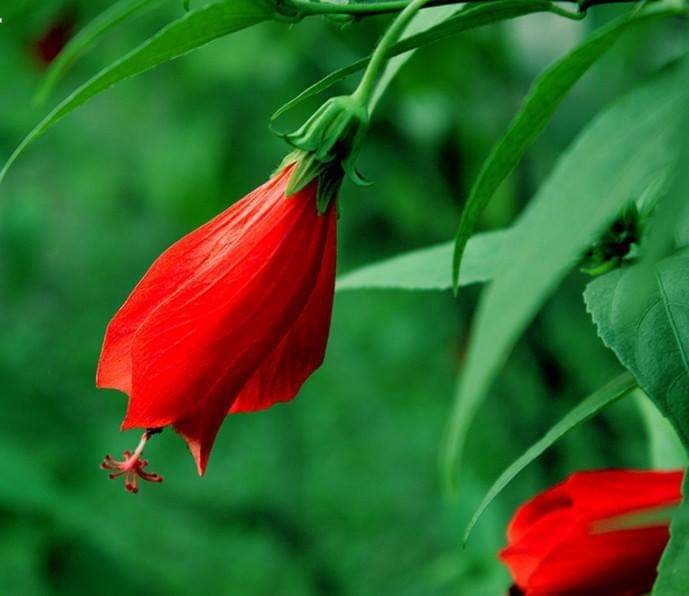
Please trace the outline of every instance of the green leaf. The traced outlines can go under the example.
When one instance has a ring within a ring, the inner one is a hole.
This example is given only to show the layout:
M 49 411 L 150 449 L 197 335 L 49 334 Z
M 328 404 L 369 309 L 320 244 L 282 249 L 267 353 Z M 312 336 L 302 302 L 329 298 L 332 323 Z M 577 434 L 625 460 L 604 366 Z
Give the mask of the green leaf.
M 465 366 L 458 380 L 455 408 L 451 421 L 445 455 L 445 472 L 449 478 L 455 463 L 460 457 L 467 430 L 495 375 L 500 369 L 520 335 L 546 299 L 587 247 L 600 235 L 626 203 L 637 196 L 665 171 L 672 160 L 678 109 L 686 99 L 686 89 L 674 70 L 660 76 L 616 103 L 590 124 L 558 162 L 554 170 L 513 228 L 503 250 L 510 260 L 501 264 L 492 282 L 484 291 L 478 308 Z
M 472 530 L 485 510 L 519 473 L 571 430 L 596 415 L 603 409 L 627 394 L 636 387 L 636 382 L 631 374 L 625 372 L 585 399 L 548 430 L 545 435 L 530 447 L 504 471 L 494 483 L 484 497 L 472 518 L 465 532 L 464 541 L 467 541 Z
M 681 110 L 678 125 L 678 164 L 670 181 L 663 180 L 656 193 L 639 201 L 642 213 L 646 216 L 650 225 L 643 238 L 641 259 L 638 266 L 634 268 L 634 278 L 628 281 L 628 288 L 636 285 L 642 288 L 623 297 L 628 310 L 638 312 L 641 298 L 645 292 L 643 288 L 655 284 L 654 265 L 661 259 L 671 254 L 678 246 L 677 240 L 681 238 L 683 232 L 681 228 L 689 213 L 687 198 L 689 194 L 689 109 L 685 106 Z M 685 82 L 685 86 L 689 86 L 689 59 L 683 59 L 678 66 L 679 75 Z
M 689 448 L 689 250 L 684 250 L 654 265 L 650 284 L 638 285 L 637 266 L 613 272 L 591 282 L 585 292 L 586 305 L 606 346 L 613 350 L 622 364 L 634 374 L 640 386 L 674 427 L 686 449 Z
M 640 388 L 635 393 L 635 399 L 645 428 L 648 436 L 650 466 L 655 469 L 675 469 L 687 466 L 687 455 L 673 427 Z
M 467 242 L 474 230 L 481 214 L 500 185 L 520 161 L 524 154 L 551 120 L 556 110 L 573 86 L 588 70 L 618 39 L 627 28 L 645 21 L 675 13 L 674 9 L 663 8 L 622 17 L 596 31 L 579 46 L 550 66 L 533 84 L 520 110 L 513 119 L 504 135 L 494 146 L 483 165 L 473 186 L 461 215 L 455 242 L 455 250 L 452 272 L 454 287 L 458 287 L 462 257 Z
M 257 0 L 229 0 L 224 2 L 209 5 L 192 11 L 167 26 L 148 40 L 125 56 L 100 72 L 76 90 L 50 112 L 23 140 L 10 157 L 0 172 L 0 182 L 4 178 L 9 168 L 28 145 L 74 109 L 119 82 L 144 72 L 156 66 L 179 57 L 220 37 L 251 26 L 271 18 L 273 13 L 267 5 Z
M 425 31 L 411 35 L 392 46 L 385 56 L 391 58 L 473 28 L 538 12 L 553 12 L 564 16 L 569 15 L 548 1 L 538 0 L 497 0 L 499 1 L 471 6 L 460 10 L 443 22 L 429 28 Z M 282 106 L 273 114 L 272 119 L 277 119 L 285 113 L 308 99 L 326 90 L 339 81 L 365 68 L 370 59 L 370 55 L 331 73 L 306 89 L 297 96 Z
M 684 498 L 680 507 L 674 515 L 670 528 L 670 540 L 661 559 L 658 569 L 659 573 L 652 592 L 652 596 L 675 596 L 686 594 L 689 583 L 689 497 L 689 473 L 685 473 L 683 492 Z
M 452 286 L 449 270 L 452 258 L 453 242 L 445 243 L 404 253 L 388 259 L 365 266 L 342 276 L 337 281 L 336 290 L 369 289 L 440 290 L 449 290 Z M 465 265 L 465 274 L 462 279 L 463 284 L 481 283 L 490 280 L 497 269 L 503 244 L 509 231 L 497 231 L 483 234 L 478 234 L 471 238 L 468 244 Z
M 689 220 L 689 206 L 686 199 L 689 194 L 689 109 L 685 106 L 681 113 L 681 118 L 678 148 L 678 167 L 667 192 L 658 202 L 648 237 L 645 242 L 641 265 L 650 265 L 667 256 L 674 250 L 677 240 L 682 238 L 682 228 Z M 677 68 L 681 71 L 678 76 L 683 78 L 685 86 L 689 86 L 689 59 L 685 58 Z
M 98 39 L 129 17 L 142 10 L 153 5 L 161 0 L 121 0 L 112 5 L 83 28 L 78 34 L 73 37 L 51 64 L 33 100 L 38 104 L 43 104 L 54 89 L 56 85 L 75 62 L 95 44 Z

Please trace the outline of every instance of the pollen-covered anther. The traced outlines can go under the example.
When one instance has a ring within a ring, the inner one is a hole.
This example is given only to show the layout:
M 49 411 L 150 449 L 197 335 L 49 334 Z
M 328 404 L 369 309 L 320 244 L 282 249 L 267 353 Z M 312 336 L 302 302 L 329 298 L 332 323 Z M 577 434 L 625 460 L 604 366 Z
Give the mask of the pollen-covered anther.
M 111 480 L 119 477 L 124 476 L 124 486 L 125 490 L 131 493 L 138 493 L 138 477 L 146 481 L 159 483 L 163 481 L 163 477 L 160 474 L 144 471 L 149 462 L 140 458 L 147 441 L 151 436 L 160 431 L 157 429 L 150 429 L 144 432 L 138 445 L 134 452 L 127 450 L 123 452 L 123 460 L 116 460 L 109 454 L 105 456 L 100 466 L 101 469 L 110 472 L 108 476 Z

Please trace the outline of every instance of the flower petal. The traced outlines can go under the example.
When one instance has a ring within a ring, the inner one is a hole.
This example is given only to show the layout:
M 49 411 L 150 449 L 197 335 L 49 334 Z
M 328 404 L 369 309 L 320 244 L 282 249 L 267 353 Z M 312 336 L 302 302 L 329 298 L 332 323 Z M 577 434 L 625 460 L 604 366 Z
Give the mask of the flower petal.
M 323 362 L 328 339 L 334 293 L 336 260 L 336 232 L 337 216 L 335 207 L 331 207 L 323 217 L 328 219 L 328 228 L 323 255 L 323 260 L 314 289 L 306 305 L 293 326 L 273 351 L 262 363 L 243 387 L 239 395 L 230 408 L 229 413 L 249 412 L 265 409 L 277 403 L 293 399 L 305 381 Z
M 668 528 L 660 526 L 587 535 L 578 540 L 563 541 L 544 558 L 529 578 L 527 594 L 531 596 L 561 595 L 578 596 L 634 596 L 650 592 L 656 576 L 656 568 L 669 537 Z
M 499 557 L 509 569 L 518 586 L 529 586 L 532 573 L 536 570 L 544 558 L 563 541 L 571 540 L 582 530 L 578 528 L 564 486 L 560 484 L 537 496 L 519 509 L 508 529 L 509 545 L 499 553 Z
M 290 169 L 286 170 L 245 197 L 204 225 L 185 236 L 170 247 L 154 262 L 110 322 L 107 328 L 98 366 L 96 385 L 101 388 L 113 388 L 129 394 L 131 390 L 131 349 L 134 335 L 152 311 L 182 286 L 188 283 L 201 266 L 219 250 L 227 251 L 241 239 L 255 222 L 268 216 L 276 201 L 281 200 Z
M 564 483 L 579 515 L 586 515 L 591 521 L 613 516 L 618 516 L 626 513 L 678 503 L 681 499 L 681 485 L 684 471 L 616 470 L 594 470 L 575 473 Z
M 202 474 L 219 425 L 244 385 L 296 321 L 312 293 L 319 271 L 328 230 L 328 219 L 318 216 L 315 206 L 316 183 L 296 195 L 276 203 L 269 218 L 251 224 L 251 231 L 240 242 L 208 259 L 193 278 L 154 310 L 135 334 L 132 347 L 133 375 L 132 390 L 123 429 L 134 427 L 158 427 L 173 424 L 188 442 Z
M 518 508 L 509 525 L 507 531 L 508 540 L 509 544 L 519 541 L 531 528 L 534 524 L 538 522 L 544 517 L 557 511 L 570 508 L 572 503 L 569 493 L 564 483 L 560 483 L 540 493 L 522 505 Z

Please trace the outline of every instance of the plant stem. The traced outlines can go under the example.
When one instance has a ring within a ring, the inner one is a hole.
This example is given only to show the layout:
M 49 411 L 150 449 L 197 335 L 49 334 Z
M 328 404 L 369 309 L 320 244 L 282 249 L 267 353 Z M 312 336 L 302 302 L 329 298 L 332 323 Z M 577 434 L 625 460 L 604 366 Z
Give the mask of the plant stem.
M 301 14 L 305 16 L 334 14 L 341 15 L 370 16 L 400 12 L 412 4 L 407 0 L 397 0 L 370 2 L 355 2 L 348 4 L 340 4 L 331 1 L 319 2 L 312 0 L 291 0 L 291 4 L 298 8 Z M 584 3 L 587 8 L 596 5 L 639 2 L 636 0 L 590 0 L 582 2 L 578 0 L 558 0 L 558 2 L 580 5 Z M 469 3 L 490 3 L 498 0 L 428 0 L 422 8 L 426 8 L 436 6 Z
M 416 13 L 432 0 L 411 0 L 389 26 L 381 40 L 376 47 L 373 53 L 359 85 L 352 95 L 352 97 L 361 101 L 364 106 L 369 106 L 379 76 L 386 63 L 388 50 L 400 37 Z

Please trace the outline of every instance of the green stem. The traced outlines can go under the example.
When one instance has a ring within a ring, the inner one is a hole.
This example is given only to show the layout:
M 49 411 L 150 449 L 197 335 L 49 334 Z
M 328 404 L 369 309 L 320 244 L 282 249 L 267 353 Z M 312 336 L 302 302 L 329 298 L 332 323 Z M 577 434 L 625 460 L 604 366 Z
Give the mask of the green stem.
M 291 4 L 295 5 L 303 15 L 326 15 L 330 14 L 364 16 L 386 14 L 400 12 L 410 5 L 409 0 L 396 0 L 372 2 L 355 2 L 348 4 L 340 4 L 333 2 L 316 2 L 312 0 L 292 0 Z M 459 4 L 466 0 L 428 0 L 428 6 Z
M 370 60 L 359 85 L 351 96 L 358 100 L 365 106 L 369 106 L 378 79 L 387 61 L 387 54 L 391 46 L 396 43 L 416 13 L 431 0 L 412 0 L 399 14 L 391 24 L 378 44 Z
M 319 2 L 312 0 L 291 0 L 290 4 L 299 9 L 300 14 L 305 16 L 334 14 L 339 15 L 370 16 L 400 12 L 412 4 L 407 0 L 398 0 L 367 2 L 355 2 L 348 4 L 340 4 L 331 1 Z M 579 5 L 586 8 L 603 4 L 634 3 L 640 0 L 557 0 L 560 2 Z M 499 0 L 428 0 L 422 8 L 437 6 L 470 3 L 491 3 Z

